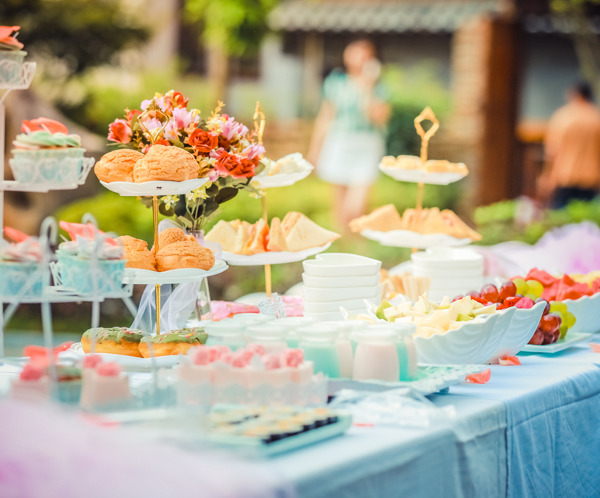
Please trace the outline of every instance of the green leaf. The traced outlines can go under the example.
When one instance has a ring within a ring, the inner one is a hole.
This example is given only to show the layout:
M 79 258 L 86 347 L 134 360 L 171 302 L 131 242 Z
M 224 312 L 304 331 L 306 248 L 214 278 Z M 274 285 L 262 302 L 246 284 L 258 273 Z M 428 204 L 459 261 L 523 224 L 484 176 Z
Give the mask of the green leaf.
M 215 198 L 215 201 L 219 204 L 221 204 L 228 201 L 232 199 L 238 194 L 238 190 L 234 188 L 223 188 Z

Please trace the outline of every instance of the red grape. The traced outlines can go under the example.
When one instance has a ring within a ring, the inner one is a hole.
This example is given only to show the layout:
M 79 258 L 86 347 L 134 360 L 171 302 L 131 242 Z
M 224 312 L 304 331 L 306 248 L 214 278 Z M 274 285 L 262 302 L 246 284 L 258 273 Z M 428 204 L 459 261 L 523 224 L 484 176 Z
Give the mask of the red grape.
M 535 304 L 539 303 L 540 302 L 546 302 L 545 307 L 543 312 L 543 316 L 547 315 L 550 311 L 550 303 L 544 299 L 543 298 L 539 298 L 535 300 Z
M 517 294 L 517 290 L 516 286 L 512 281 L 508 281 L 501 286 L 499 292 L 499 300 L 503 301 L 507 298 L 509 297 L 513 297 Z
M 497 287 L 492 284 L 487 284 L 482 287 L 480 292 L 481 298 L 486 300 L 492 303 L 498 302 L 499 293 Z
M 543 342 L 545 338 L 545 334 L 542 330 L 538 328 L 532 337 L 529 341 L 529 344 L 536 345 L 541 345 Z
M 466 293 L 468 294 L 465 294 L 471 297 L 481 298 L 479 297 L 481 297 L 479 292 L 474 290 L 472 290 Z
M 539 328 L 543 330 L 546 333 L 553 333 L 559 329 L 562 321 L 557 315 L 549 314 L 542 317 L 539 324 Z

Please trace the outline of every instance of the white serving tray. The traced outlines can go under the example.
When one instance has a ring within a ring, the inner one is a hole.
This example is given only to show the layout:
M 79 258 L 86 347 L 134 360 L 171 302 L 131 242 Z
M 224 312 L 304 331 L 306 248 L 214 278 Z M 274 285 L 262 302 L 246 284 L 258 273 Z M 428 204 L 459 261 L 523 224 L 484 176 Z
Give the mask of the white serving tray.
M 350 379 L 329 379 L 328 384 L 328 395 L 332 396 L 342 389 L 348 389 L 377 392 L 404 387 L 408 387 L 423 395 L 429 395 L 440 391 L 458 383 L 464 379 L 466 375 L 474 373 L 479 373 L 490 367 L 483 365 L 429 365 L 420 363 L 418 366 L 418 372 L 416 376 L 416 380 L 410 381 L 387 382 L 375 380 L 365 381 L 357 381 Z
M 424 248 L 446 246 L 448 247 L 469 245 L 472 241 L 469 237 L 460 239 L 444 234 L 421 234 L 413 231 L 405 230 L 393 230 L 388 232 L 384 232 L 368 229 L 361 231 L 361 235 L 366 238 L 376 241 L 385 246 L 426 249 Z
M 559 352 L 570 348 L 579 343 L 586 341 L 592 337 L 592 333 L 576 333 L 569 331 L 564 340 L 560 340 L 553 344 L 543 345 L 534 345 L 528 344 L 523 347 L 520 352 L 535 353 L 541 353 L 550 354 Z
M 379 167 L 380 171 L 396 180 L 405 182 L 431 184 L 438 185 L 446 185 L 460 180 L 469 174 L 449 172 L 442 172 L 432 173 L 419 169 L 406 169 L 390 166 L 384 166 L 380 163 Z
M 132 268 L 126 268 L 124 277 L 122 281 L 125 284 L 178 284 L 198 281 L 204 278 L 219 274 L 223 272 L 229 268 L 226 262 L 221 260 L 216 260 L 214 266 L 210 270 L 192 269 L 186 268 L 161 272 Z
M 106 188 L 122 196 L 152 196 L 175 195 L 182 195 L 190 192 L 204 185 L 208 181 L 207 177 L 179 182 L 171 181 L 153 181 L 140 183 L 126 182 L 112 182 L 108 183 L 101 181 L 100 183 Z
M 259 184 L 259 188 L 269 188 L 284 187 L 293 185 L 297 182 L 311 175 L 312 169 L 309 170 L 287 174 L 279 174 L 270 176 L 266 175 L 259 175 L 253 178 L 253 181 L 257 181 Z
M 125 371 L 136 371 L 143 372 L 150 371 L 152 367 L 152 358 L 142 358 L 124 355 L 104 353 L 97 353 L 105 362 L 117 362 Z M 59 354 L 59 358 L 73 358 L 77 360 L 82 359 L 86 354 L 83 350 L 81 342 L 71 344 L 69 349 Z M 169 356 L 161 356 L 155 358 L 157 368 L 168 368 L 179 364 L 179 355 L 171 355 Z
M 331 242 L 325 245 L 296 252 L 285 251 L 275 252 L 269 252 L 252 255 L 240 255 L 224 251 L 221 258 L 228 264 L 232 266 L 256 266 L 282 264 L 302 261 L 310 257 L 326 251 L 331 246 Z

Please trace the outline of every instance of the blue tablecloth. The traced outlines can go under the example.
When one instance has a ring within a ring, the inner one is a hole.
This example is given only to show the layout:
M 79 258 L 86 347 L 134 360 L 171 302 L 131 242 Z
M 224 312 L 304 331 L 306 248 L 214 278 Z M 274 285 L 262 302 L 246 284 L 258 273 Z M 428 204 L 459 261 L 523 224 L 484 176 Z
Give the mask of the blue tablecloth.
M 491 381 L 485 385 L 463 384 L 451 388 L 449 393 L 431 396 L 437 406 L 454 405 L 457 415 L 451 426 L 423 429 L 402 429 L 353 427 L 346 436 L 275 458 L 273 463 L 281 473 L 295 484 L 301 497 L 390 497 L 394 496 L 493 497 L 600 497 L 600 367 L 600 355 L 593 353 L 586 343 L 553 355 L 520 355 L 522 365 L 513 367 L 492 366 Z

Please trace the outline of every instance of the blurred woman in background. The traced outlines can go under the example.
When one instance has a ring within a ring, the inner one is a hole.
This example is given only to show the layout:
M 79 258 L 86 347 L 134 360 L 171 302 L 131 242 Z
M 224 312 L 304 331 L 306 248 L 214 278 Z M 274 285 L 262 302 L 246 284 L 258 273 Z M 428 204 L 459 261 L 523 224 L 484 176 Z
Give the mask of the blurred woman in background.
M 335 203 L 335 212 L 338 222 L 343 229 L 347 229 L 349 221 L 364 214 L 370 185 L 376 180 L 378 173 L 378 165 L 385 152 L 384 130 L 390 114 L 390 107 L 385 101 L 385 96 L 382 86 L 378 82 L 381 65 L 376 58 L 375 47 L 371 41 L 362 39 L 350 43 L 344 50 L 343 60 L 346 71 L 337 68 L 325 79 L 323 93 L 323 102 L 315 123 L 308 158 L 315 165 L 319 177 L 336 186 Z

